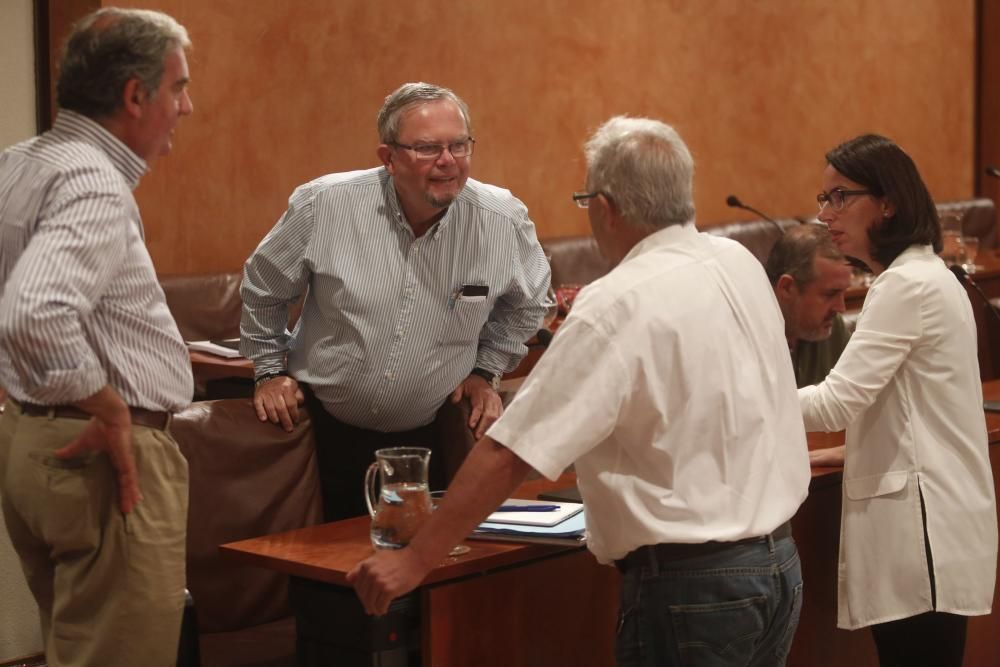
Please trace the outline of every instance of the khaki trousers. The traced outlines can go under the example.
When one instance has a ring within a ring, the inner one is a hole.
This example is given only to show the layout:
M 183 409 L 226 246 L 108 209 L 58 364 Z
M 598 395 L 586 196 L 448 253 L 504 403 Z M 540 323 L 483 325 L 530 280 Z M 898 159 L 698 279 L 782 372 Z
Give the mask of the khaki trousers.
M 174 440 L 165 432 L 145 427 L 133 426 L 133 450 L 144 500 L 126 517 L 119 510 L 115 477 L 106 454 L 92 454 L 69 460 L 57 459 L 52 453 L 72 440 L 88 423 L 83 420 L 23 415 L 18 406 L 9 400 L 0 421 L 0 495 L 7 527 L 29 586 L 39 606 L 47 663 L 53 667 L 85 666 L 96 667 L 173 667 L 176 663 L 185 587 L 185 540 L 188 494 L 187 464 Z

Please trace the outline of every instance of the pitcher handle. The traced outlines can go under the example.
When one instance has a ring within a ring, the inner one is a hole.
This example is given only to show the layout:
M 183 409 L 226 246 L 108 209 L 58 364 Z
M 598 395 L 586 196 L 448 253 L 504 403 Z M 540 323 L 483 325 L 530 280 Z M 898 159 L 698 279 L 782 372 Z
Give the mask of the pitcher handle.
M 371 463 L 366 472 L 365 479 L 365 499 L 368 511 L 373 519 L 375 515 L 375 505 L 377 504 L 374 485 L 375 476 L 374 474 L 378 468 L 378 461 Z

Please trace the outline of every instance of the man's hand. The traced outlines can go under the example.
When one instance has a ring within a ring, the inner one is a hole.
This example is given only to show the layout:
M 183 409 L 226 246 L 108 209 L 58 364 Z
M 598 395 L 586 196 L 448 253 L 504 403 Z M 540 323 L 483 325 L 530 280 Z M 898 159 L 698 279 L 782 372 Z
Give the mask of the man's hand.
M 844 466 L 845 449 L 844 445 L 837 447 L 812 450 L 808 453 L 811 467 L 840 467 Z
M 103 452 L 107 454 L 117 475 L 119 502 L 122 513 L 129 514 L 142 499 L 132 448 L 132 438 L 131 417 L 128 407 L 108 384 L 96 394 L 75 405 L 94 416 L 80 434 L 65 446 L 54 452 L 55 456 L 66 459 L 80 456 L 88 452 Z
M 435 565 L 425 563 L 411 547 L 398 550 L 377 550 L 373 555 L 357 564 L 347 575 L 347 581 L 353 585 L 366 613 L 374 615 L 384 615 L 394 599 L 406 594 L 418 586 Z
M 304 401 L 304 395 L 295 379 L 287 376 L 279 376 L 265 381 L 256 386 L 253 399 L 255 410 L 260 421 L 270 421 L 275 424 L 281 424 L 285 431 L 291 432 L 299 418 L 299 407 Z
M 469 428 L 473 430 L 474 436 L 477 440 L 482 438 L 488 428 L 499 418 L 503 411 L 502 400 L 486 380 L 478 375 L 470 374 L 454 391 L 451 396 L 452 403 L 458 403 L 465 397 L 469 398 L 471 406 Z

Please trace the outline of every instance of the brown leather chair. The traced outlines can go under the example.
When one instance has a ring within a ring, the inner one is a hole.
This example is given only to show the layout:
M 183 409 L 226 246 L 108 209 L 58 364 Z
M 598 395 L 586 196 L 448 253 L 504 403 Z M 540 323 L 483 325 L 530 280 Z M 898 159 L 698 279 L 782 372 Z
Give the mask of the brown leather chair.
M 568 284 L 584 285 L 594 281 L 610 271 L 611 265 L 601 254 L 593 237 L 588 235 L 581 236 L 566 236 L 539 240 L 545 252 L 551 257 L 552 287 Z
M 239 292 L 242 276 L 239 272 L 229 273 L 197 274 L 167 274 L 159 277 L 168 306 L 185 341 L 238 338 L 242 304 Z
M 173 418 L 170 430 L 188 461 L 190 478 L 187 568 L 188 587 L 194 599 L 201 637 L 202 665 L 210 667 L 294 656 L 294 626 L 287 603 L 287 576 L 266 569 L 234 566 L 221 558 L 218 549 L 219 544 L 312 525 L 321 521 L 321 503 L 313 437 L 307 417 L 290 434 L 272 424 L 259 422 L 248 399 L 196 402 Z
M 707 233 L 732 239 L 741 243 L 764 264 L 773 246 L 786 230 L 804 223 L 797 219 L 778 219 L 773 223 L 763 220 L 757 220 L 734 222 L 704 229 Z

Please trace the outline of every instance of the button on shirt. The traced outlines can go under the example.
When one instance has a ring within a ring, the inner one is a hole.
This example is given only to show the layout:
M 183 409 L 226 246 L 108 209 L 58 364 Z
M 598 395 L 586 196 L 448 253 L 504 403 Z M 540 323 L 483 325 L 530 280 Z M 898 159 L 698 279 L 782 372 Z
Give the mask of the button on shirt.
M 600 562 L 609 563 L 646 544 L 737 540 L 769 533 L 793 515 L 806 496 L 810 475 L 806 442 L 780 311 L 760 262 L 738 243 L 698 232 L 690 225 L 668 227 L 642 240 L 613 272 L 580 291 L 571 313 L 509 407 L 487 433 L 547 477 L 554 480 L 573 461 L 586 511 L 588 546 Z
M 142 224 L 132 192 L 146 168 L 145 162 L 100 125 L 82 115 L 62 110 L 50 131 L 0 153 L 0 383 L 17 401 L 41 404 L 65 404 L 83 400 L 109 383 L 130 406 L 154 410 L 178 411 L 192 400 L 193 384 L 189 355 L 169 311 L 144 242 Z
M 383 167 L 370 170 L 328 175 L 298 188 L 290 199 L 289 208 L 246 263 L 241 293 L 244 303 L 240 350 L 254 362 L 257 375 L 286 368 L 300 381 L 308 382 L 331 415 L 348 424 L 379 431 L 409 430 L 431 422 L 438 408 L 475 366 L 499 373 L 512 370 L 528 351 L 524 342 L 536 332 L 544 315 L 549 269 L 524 205 L 505 190 L 469 179 L 442 219 L 417 239 L 400 209 L 391 177 Z M 286 331 L 287 308 L 306 292 L 302 314 L 293 334 Z

